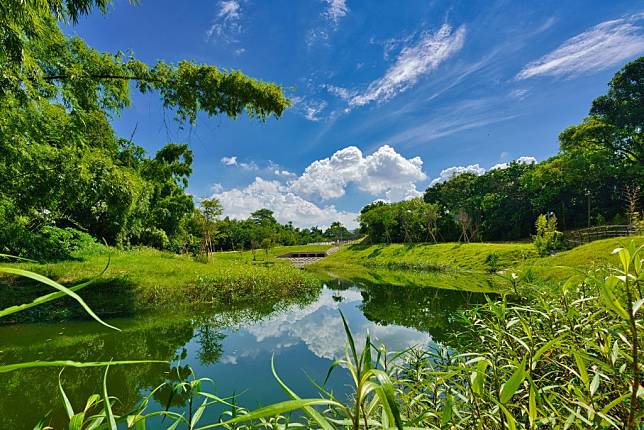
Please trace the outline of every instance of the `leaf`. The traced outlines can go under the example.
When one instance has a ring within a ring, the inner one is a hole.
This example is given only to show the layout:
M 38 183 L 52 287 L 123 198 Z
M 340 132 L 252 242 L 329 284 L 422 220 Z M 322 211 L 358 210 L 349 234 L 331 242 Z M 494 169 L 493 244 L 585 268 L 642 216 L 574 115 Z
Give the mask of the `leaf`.
M 604 282 L 599 282 L 601 296 L 607 308 L 619 316 L 626 320 L 630 319 L 627 311 L 623 308 L 614 294 L 612 290 L 619 281 L 617 277 L 613 276 L 609 276 Z
M 487 360 L 482 360 L 477 363 L 476 371 L 472 372 L 471 378 L 472 390 L 475 393 L 480 395 L 483 391 L 484 381 L 486 376 L 486 372 L 487 368 L 491 363 Z
M 50 286 L 56 289 L 77 301 L 91 317 L 101 324 L 109 328 L 119 331 L 121 330 L 105 322 L 94 313 L 92 309 L 88 306 L 78 294 L 66 287 L 46 277 L 36 273 L 20 269 L 4 267 L 0 267 L 0 272 L 9 273 L 29 278 Z M 6 309 L 0 310 L 0 318 L 15 312 L 16 311 L 9 311 Z
M 453 411 L 453 398 L 451 394 L 446 396 L 444 406 L 442 411 L 441 412 L 441 426 L 445 426 L 450 423 L 452 417 Z
M 529 418 L 531 426 L 532 428 L 535 425 L 537 416 L 536 393 L 535 389 L 533 384 L 530 385 L 529 400 Z
M 579 375 L 581 380 L 586 388 L 587 389 L 589 389 L 589 378 L 586 367 L 586 363 L 585 362 L 579 353 L 575 351 L 573 354 L 579 371 Z
M 349 328 L 346 320 L 342 312 L 343 311 L 339 311 L 350 347 L 353 357 L 355 365 L 358 366 L 359 364 L 356 347 L 355 348 L 355 343 L 351 332 Z
M 204 430 L 248 421 L 252 421 L 257 419 L 276 416 L 289 412 L 317 405 L 335 405 L 337 402 L 321 399 L 299 399 L 280 402 L 258 409 L 248 413 L 226 421 L 197 428 L 196 430 Z
M 208 400 L 207 397 L 199 407 L 193 416 L 191 421 L 190 423 L 190 427 L 191 429 L 195 427 L 195 426 L 201 418 L 205 410 L 207 405 Z
M 319 424 L 323 430 L 334 430 L 333 426 L 317 411 L 313 408 L 309 406 L 306 406 L 302 408 L 306 414 L 310 416 L 313 420 Z M 271 360 L 271 368 L 274 376 L 278 383 L 282 388 L 291 398 L 295 400 L 299 400 L 301 398 L 297 394 L 290 389 L 279 377 L 276 372 L 274 360 L 274 355 Z
M 62 386 L 61 380 L 61 376 L 64 369 L 59 372 L 59 381 L 58 379 L 59 390 L 63 399 L 64 405 L 65 405 L 65 409 L 67 414 L 70 419 L 75 415 L 73 408 Z
M 600 374 L 598 373 L 596 373 L 593 378 L 590 384 L 590 388 L 589 386 L 591 396 L 595 396 L 594 395 L 598 388 L 600 384 Z
M 60 360 L 58 361 L 36 361 L 3 365 L 0 366 L 0 374 L 27 368 L 50 367 L 72 367 L 76 368 L 97 367 L 104 367 L 110 365 L 123 365 L 136 364 L 159 363 L 168 363 L 167 361 L 153 360 L 136 360 L 124 361 L 102 362 L 78 362 L 67 360 Z
M 113 414 L 107 389 L 107 377 L 109 368 L 109 364 L 105 370 L 103 378 L 103 398 L 105 415 L 108 421 L 109 429 L 112 430 L 118 430 L 116 423 L 115 418 Z
M 526 358 L 524 357 L 520 365 L 518 366 L 513 374 L 503 386 L 501 390 L 500 397 L 500 402 L 505 405 L 513 396 L 520 386 L 523 381 L 527 375 L 525 370 L 525 366 Z
M 395 399 L 394 387 L 388 375 L 381 370 L 375 369 L 371 369 L 370 373 L 376 377 L 380 386 L 377 392 L 380 398 L 382 404 L 390 420 L 394 422 L 399 430 L 402 430 L 403 425 L 399 409 Z

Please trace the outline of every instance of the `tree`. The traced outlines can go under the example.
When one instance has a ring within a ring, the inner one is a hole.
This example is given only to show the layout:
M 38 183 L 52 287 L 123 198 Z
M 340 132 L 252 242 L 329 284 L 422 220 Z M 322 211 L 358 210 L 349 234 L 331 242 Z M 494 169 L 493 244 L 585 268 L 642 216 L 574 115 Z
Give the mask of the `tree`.
M 202 240 L 201 253 L 208 253 L 214 251 L 213 240 L 216 239 L 217 231 L 217 221 L 219 217 L 223 212 L 223 208 L 219 200 L 215 198 L 207 198 L 200 201 L 202 219 L 201 223 L 202 231 Z
M 116 245 L 148 245 L 179 250 L 195 242 L 194 233 L 195 216 L 193 199 L 185 191 L 191 171 L 192 154 L 187 145 L 171 142 L 151 158 L 133 141 L 134 133 L 128 140 L 117 136 L 110 123 L 110 119 L 130 103 L 130 89 L 158 93 L 167 109 L 174 113 L 181 125 L 194 125 L 198 111 L 212 116 L 222 114 L 235 118 L 244 112 L 262 122 L 271 116 L 279 117 L 290 104 L 278 85 L 253 79 L 238 71 L 220 70 L 216 66 L 182 61 L 172 65 L 162 61 L 150 66 L 127 54 L 101 52 L 91 47 L 81 38 L 66 36 L 59 27 L 60 22 L 73 23 L 93 10 L 105 11 L 111 0 L 41 0 L 33 1 L 5 0 L 0 5 L 0 153 L 0 200 L 7 209 L 4 225 L 23 226 L 19 229 L 0 226 L 4 243 L 25 250 L 19 243 L 32 243 L 32 249 L 37 249 L 41 228 L 77 228 Z M 46 220 L 40 214 L 47 212 Z

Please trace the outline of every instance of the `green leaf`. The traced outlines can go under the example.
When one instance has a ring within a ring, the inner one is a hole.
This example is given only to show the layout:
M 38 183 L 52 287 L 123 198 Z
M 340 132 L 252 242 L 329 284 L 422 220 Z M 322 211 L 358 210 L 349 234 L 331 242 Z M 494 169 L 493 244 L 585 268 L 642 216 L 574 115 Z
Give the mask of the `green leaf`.
M 306 414 L 310 416 L 314 421 L 318 423 L 323 430 L 334 430 L 333 426 L 317 411 L 313 408 L 309 406 L 306 406 L 302 408 Z M 274 376 L 278 383 L 282 388 L 292 399 L 296 400 L 300 400 L 300 397 L 287 386 L 279 377 L 276 372 L 274 360 L 274 355 L 271 360 L 271 366 L 272 372 Z
M 267 406 L 237 417 L 220 423 L 212 424 L 197 428 L 196 430 L 204 430 L 244 422 L 255 420 L 262 418 L 271 417 L 279 415 L 296 410 L 303 410 L 307 407 L 329 405 L 336 405 L 337 403 L 331 400 L 317 399 L 298 399 L 280 402 Z
M 589 390 L 589 378 L 586 367 L 586 363 L 578 352 L 574 351 L 573 353 L 575 360 L 579 373 L 580 378 L 587 390 L 588 388 Z
M 115 418 L 112 411 L 110 400 L 108 395 L 107 386 L 107 377 L 109 368 L 109 364 L 105 370 L 103 378 L 103 398 L 105 415 L 108 421 L 109 429 L 112 430 L 118 430 L 116 423 Z
M 590 384 L 589 388 L 591 396 L 594 396 L 600 384 L 600 374 L 596 373 L 593 378 Z
M 500 397 L 500 402 L 505 405 L 513 396 L 523 382 L 527 375 L 525 370 L 525 366 L 526 358 L 524 357 L 522 361 L 508 380 L 503 386 L 501 390 Z
M 445 399 L 443 410 L 441 412 L 441 426 L 445 426 L 450 423 L 452 417 L 453 411 L 453 398 L 451 394 L 448 394 Z
M 36 361 L 3 365 L 0 366 L 0 374 L 27 368 L 52 367 L 72 367 L 76 368 L 97 367 L 104 367 L 110 365 L 125 365 L 136 364 L 159 363 L 168 363 L 167 361 L 153 360 L 134 360 L 124 361 L 102 362 L 78 362 L 67 360 L 60 360 L 58 361 Z
M 604 282 L 599 282 L 600 292 L 601 297 L 605 305 L 608 309 L 627 321 L 629 318 L 629 314 L 622 306 L 617 298 L 614 294 L 612 290 L 619 281 L 617 277 L 613 276 L 609 276 Z
M 487 368 L 491 363 L 485 359 L 477 362 L 476 370 L 471 374 L 471 386 L 474 393 L 479 395 L 483 392 L 483 388 L 486 375 Z
M 59 381 L 58 379 L 59 390 L 63 399 L 64 405 L 65 405 L 65 409 L 67 414 L 70 419 L 75 415 L 73 408 L 62 386 L 61 380 L 61 376 L 64 369 L 59 372 Z
M 91 317 L 101 324 L 109 328 L 119 331 L 121 330 L 109 324 L 100 319 L 84 301 L 80 296 L 70 289 L 46 277 L 36 273 L 25 270 L 5 267 L 0 267 L 0 272 L 9 273 L 29 278 L 50 286 L 56 289 L 77 301 Z M 17 312 L 11 308 L 0 310 L 0 318 L 15 312 Z

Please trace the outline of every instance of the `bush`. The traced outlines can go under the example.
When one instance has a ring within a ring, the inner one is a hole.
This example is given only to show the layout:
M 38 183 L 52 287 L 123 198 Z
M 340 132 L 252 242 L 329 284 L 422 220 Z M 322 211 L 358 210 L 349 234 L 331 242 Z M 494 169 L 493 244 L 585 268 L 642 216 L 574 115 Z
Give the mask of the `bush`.
M 556 217 L 553 213 L 548 220 L 545 215 L 541 214 L 537 219 L 535 224 L 536 228 L 536 235 L 534 236 L 533 243 L 541 256 L 549 255 L 563 247 L 563 233 L 557 230 L 557 221 Z

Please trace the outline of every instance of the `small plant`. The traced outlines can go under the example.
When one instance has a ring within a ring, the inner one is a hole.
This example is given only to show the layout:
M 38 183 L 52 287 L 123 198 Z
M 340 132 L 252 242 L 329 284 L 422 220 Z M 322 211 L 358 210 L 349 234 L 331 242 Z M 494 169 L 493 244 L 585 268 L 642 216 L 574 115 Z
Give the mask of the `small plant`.
M 486 258 L 484 263 L 486 267 L 486 270 L 490 273 L 494 273 L 499 269 L 498 254 L 495 252 L 491 252 L 493 253 L 488 254 Z
M 563 244 L 563 234 L 557 230 L 557 217 L 552 213 L 548 218 L 546 215 L 540 214 L 535 223 L 536 230 L 536 234 L 533 239 L 533 243 L 541 256 L 549 255 L 557 250 L 562 248 Z

